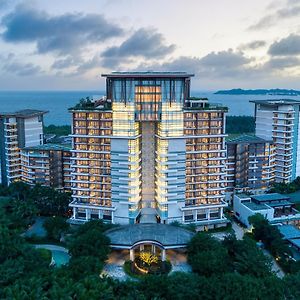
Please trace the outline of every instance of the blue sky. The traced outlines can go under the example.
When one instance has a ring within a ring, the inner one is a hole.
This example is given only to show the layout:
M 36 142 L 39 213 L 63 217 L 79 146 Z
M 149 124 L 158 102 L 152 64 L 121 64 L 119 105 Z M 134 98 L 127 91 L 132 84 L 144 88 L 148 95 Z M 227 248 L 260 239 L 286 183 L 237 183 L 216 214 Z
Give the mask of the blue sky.
M 227 88 L 291 88 L 300 89 L 300 0 L 253 0 L 249 1 L 233 0 L 154 0 L 150 1 L 138 0 L 95 0 L 75 1 L 67 0 L 37 1 L 0 0 L 0 90 L 87 89 L 102 89 L 105 81 L 100 77 L 101 73 L 116 70 L 171 70 L 193 72 L 196 76 L 193 80 L 193 89 L 204 90 L 211 90 Z

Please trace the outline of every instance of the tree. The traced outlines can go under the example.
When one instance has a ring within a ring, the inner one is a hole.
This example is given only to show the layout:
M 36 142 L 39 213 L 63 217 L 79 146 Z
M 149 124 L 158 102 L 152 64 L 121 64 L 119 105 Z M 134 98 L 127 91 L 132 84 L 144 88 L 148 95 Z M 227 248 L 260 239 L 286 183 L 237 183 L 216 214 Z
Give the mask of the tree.
M 90 264 L 91 272 L 95 271 L 94 267 L 96 262 L 97 273 L 99 274 L 103 268 L 104 262 L 107 258 L 110 251 L 110 246 L 109 248 L 110 241 L 108 237 L 103 233 L 105 226 L 101 221 L 90 221 L 80 227 L 73 235 L 71 239 L 68 243 L 69 247 L 69 252 L 71 255 L 70 263 L 70 267 L 76 270 L 82 266 L 82 271 L 89 262 Z M 87 263 L 79 264 L 84 261 Z
M 59 241 L 61 237 L 61 235 L 69 229 L 69 225 L 64 218 L 60 217 L 51 217 L 47 219 L 46 220 L 43 225 L 47 233 L 48 238 L 53 239 Z
M 224 273 L 229 271 L 229 258 L 228 253 L 225 247 L 220 242 L 213 238 L 207 233 L 197 233 L 192 239 L 188 245 L 188 261 L 192 267 L 193 271 L 200 275 L 209 276 L 220 272 Z

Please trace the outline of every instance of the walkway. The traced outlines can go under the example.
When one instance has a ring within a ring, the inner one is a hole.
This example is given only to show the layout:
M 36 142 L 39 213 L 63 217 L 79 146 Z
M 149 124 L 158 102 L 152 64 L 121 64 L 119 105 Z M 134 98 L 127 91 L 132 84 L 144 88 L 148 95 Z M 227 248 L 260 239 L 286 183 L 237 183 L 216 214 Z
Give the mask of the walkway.
M 179 251 L 169 250 L 167 252 L 167 257 L 170 261 L 172 265 L 172 268 L 170 273 L 177 272 L 183 272 L 188 273 L 192 272 L 192 268 L 191 267 L 187 262 L 187 256 L 185 252 L 178 250 Z
M 140 223 L 157 223 L 157 219 L 156 217 L 157 213 L 155 209 L 153 208 L 142 208 L 141 212 Z
M 232 227 L 233 231 L 234 230 L 236 237 L 238 240 L 242 240 L 245 233 L 245 232 L 244 228 L 237 224 L 235 221 L 231 221 Z
M 262 249 L 263 252 L 265 256 L 271 259 L 272 267 L 271 265 L 272 270 L 276 275 L 277 277 L 282 278 L 286 275 L 285 274 L 274 258 L 266 249 Z
M 41 237 L 45 237 L 47 233 L 43 226 L 44 223 L 47 218 L 45 217 L 36 217 L 35 222 L 32 226 L 30 226 L 28 230 L 23 234 L 28 237 L 34 236 Z
M 48 244 L 35 244 L 34 246 L 37 248 L 42 248 L 47 249 L 53 251 L 61 251 L 67 253 L 68 253 L 68 249 L 64 247 L 56 245 Z

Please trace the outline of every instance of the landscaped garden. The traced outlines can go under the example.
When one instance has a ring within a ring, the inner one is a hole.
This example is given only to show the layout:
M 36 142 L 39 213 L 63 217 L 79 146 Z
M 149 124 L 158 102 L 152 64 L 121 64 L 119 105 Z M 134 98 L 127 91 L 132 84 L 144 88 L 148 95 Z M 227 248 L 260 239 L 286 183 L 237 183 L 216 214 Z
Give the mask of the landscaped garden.
M 287 275 L 282 279 L 278 278 L 271 270 L 270 261 L 256 245 L 254 238 L 261 239 L 260 235 L 264 232 L 264 243 L 270 247 L 270 252 L 280 255 L 285 251 L 277 234 L 266 224 L 256 223 L 256 228 L 252 236 L 245 236 L 243 240 L 237 240 L 234 235 L 230 235 L 222 241 L 214 238 L 208 233 L 197 233 L 192 239 L 188 246 L 187 252 L 188 260 L 193 272 L 189 273 L 180 272 L 158 275 L 147 274 L 132 280 L 119 281 L 105 276 L 100 276 L 110 251 L 110 241 L 104 233 L 109 227 L 100 221 L 91 221 L 79 227 L 73 228 L 65 224 L 67 212 L 67 201 L 60 201 L 66 197 L 55 192 L 38 187 L 31 189 L 19 185 L 6 191 L 5 198 L 1 201 L 0 212 L 0 299 L 104 299 L 108 300 L 119 299 L 168 299 L 172 300 L 189 299 L 202 299 L 206 300 L 223 299 L 262 299 L 266 300 L 283 299 L 295 300 L 300 298 L 300 271 L 296 268 L 287 269 Z M 48 214 L 45 239 L 52 240 L 68 249 L 70 257 L 69 263 L 58 268 L 52 267 L 49 262 L 51 258 L 51 251 L 37 249 L 22 235 L 34 222 L 37 215 L 43 215 L 48 206 L 51 210 L 51 218 Z M 139 258 L 138 266 L 149 271 L 158 267 L 159 258 L 141 252 Z M 53 195 L 57 201 L 51 200 L 48 192 Z M 39 192 L 38 196 L 34 195 L 33 191 Z
M 171 263 L 168 261 L 163 261 L 156 255 L 150 252 L 144 251 L 143 251 L 138 254 L 133 262 L 129 261 L 125 263 L 125 271 L 129 275 L 142 275 L 140 276 L 149 275 L 156 275 L 167 274 L 170 272 L 171 268 Z

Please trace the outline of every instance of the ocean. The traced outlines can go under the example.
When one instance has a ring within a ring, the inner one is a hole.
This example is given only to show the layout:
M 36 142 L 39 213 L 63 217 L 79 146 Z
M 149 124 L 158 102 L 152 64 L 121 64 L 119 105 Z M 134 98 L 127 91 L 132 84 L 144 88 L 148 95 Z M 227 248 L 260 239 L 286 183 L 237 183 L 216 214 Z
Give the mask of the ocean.
M 45 116 L 45 124 L 48 125 L 52 124 L 59 125 L 71 124 L 70 114 L 67 109 L 73 106 L 82 98 L 94 95 L 105 95 L 104 91 L 0 91 L 0 112 L 12 112 L 23 109 L 37 109 L 49 111 Z M 192 96 L 207 97 L 211 103 L 220 103 L 229 108 L 228 115 L 254 115 L 254 104 L 250 103 L 249 100 L 266 99 L 291 98 L 291 99 L 300 100 L 300 96 L 267 96 L 263 95 L 259 96 L 247 95 L 215 95 L 213 92 L 195 91 L 190 93 Z

